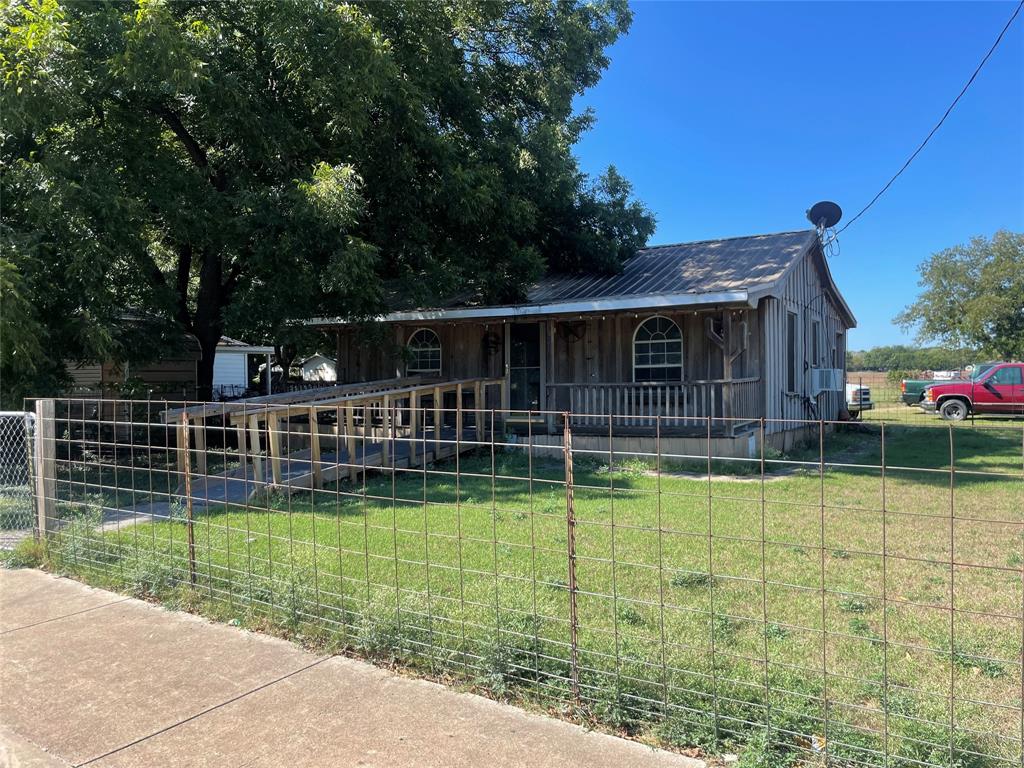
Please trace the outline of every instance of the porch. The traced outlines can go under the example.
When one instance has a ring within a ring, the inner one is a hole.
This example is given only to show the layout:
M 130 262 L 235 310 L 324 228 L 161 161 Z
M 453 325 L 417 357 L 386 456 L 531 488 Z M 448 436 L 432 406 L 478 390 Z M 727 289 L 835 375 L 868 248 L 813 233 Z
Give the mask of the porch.
M 677 382 L 627 383 L 598 382 L 592 383 L 553 383 L 546 386 L 546 405 L 548 410 L 570 412 L 570 426 L 582 433 L 595 431 L 607 432 L 610 426 L 620 433 L 653 434 L 657 429 L 662 434 L 707 434 L 709 430 L 713 437 L 731 437 L 747 431 L 758 419 L 764 408 L 764 395 L 760 377 L 748 377 L 739 379 L 713 379 Z

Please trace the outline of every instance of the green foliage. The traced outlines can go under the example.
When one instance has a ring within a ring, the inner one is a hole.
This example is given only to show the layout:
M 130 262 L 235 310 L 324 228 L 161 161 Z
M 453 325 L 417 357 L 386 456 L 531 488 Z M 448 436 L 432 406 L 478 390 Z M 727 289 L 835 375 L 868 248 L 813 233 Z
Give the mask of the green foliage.
M 974 346 L 999 359 L 1018 359 L 1024 357 L 1024 235 L 1000 229 L 991 239 L 976 237 L 968 243 L 940 251 L 919 266 L 921 293 L 917 300 L 896 317 L 896 322 L 905 328 L 915 328 L 920 341 L 939 340 L 946 344 Z
M 998 660 L 985 656 L 971 646 L 966 646 L 961 643 L 956 646 L 952 654 L 953 664 L 960 669 L 972 672 L 976 671 L 982 675 L 991 679 L 996 679 L 1004 676 L 1007 672 L 1005 664 Z
M 888 371 L 887 379 L 892 383 L 896 383 L 905 378 L 914 378 L 920 371 L 956 370 L 980 361 L 984 357 L 983 353 L 969 347 L 929 347 L 898 345 L 876 347 L 862 351 L 847 351 L 846 363 L 848 371 Z M 855 382 L 855 377 L 850 381 Z
M 671 577 L 670 584 L 674 587 L 684 588 L 707 587 L 713 583 L 713 578 L 710 574 L 703 572 L 677 572 Z
M 456 294 L 490 300 L 516 300 L 545 269 L 614 271 L 653 231 L 653 219 L 614 167 L 595 180 L 580 171 L 571 150 L 593 118 L 573 111 L 574 99 L 597 82 L 608 61 L 605 50 L 630 27 L 631 14 L 625 0 L 591 2 L 303 3 L 76 3 L 53 0 L 16 0 L 0 10 L 0 108 L 5 118 L 0 144 L 5 215 L 0 234 L 0 283 L 5 309 L 2 358 L 6 399 L 63 386 L 63 360 L 129 360 L 153 354 L 152 334 L 173 346 L 191 332 L 201 345 L 200 384 L 211 383 L 214 348 L 221 333 L 305 348 L 308 341 L 285 338 L 296 314 L 367 319 L 390 305 L 439 301 Z M 120 327 L 126 307 L 156 322 L 142 329 L 146 343 L 128 343 Z
M 0 550 L 0 567 L 11 568 L 37 568 L 47 563 L 47 546 L 45 540 L 39 540 L 34 537 L 28 537 L 18 542 L 14 547 L 8 550 Z
M 133 553 L 132 557 L 124 564 L 124 584 L 126 591 L 136 597 L 149 597 L 156 598 L 168 594 L 177 584 L 176 572 L 172 557 L 164 553 L 150 550 L 141 550 Z

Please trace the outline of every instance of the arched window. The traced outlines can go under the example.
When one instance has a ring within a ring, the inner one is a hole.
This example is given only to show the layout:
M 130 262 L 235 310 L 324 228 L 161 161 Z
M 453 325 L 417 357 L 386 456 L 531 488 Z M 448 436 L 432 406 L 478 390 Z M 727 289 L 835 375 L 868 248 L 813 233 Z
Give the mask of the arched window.
M 682 377 L 682 335 L 678 325 L 666 317 L 656 316 L 645 320 L 636 329 L 633 340 L 633 380 L 637 382 L 656 381 L 680 381 Z
M 406 370 L 407 375 L 436 375 L 441 373 L 441 345 L 438 335 L 432 330 L 424 328 L 416 331 L 410 338 L 407 345 L 409 355 Z

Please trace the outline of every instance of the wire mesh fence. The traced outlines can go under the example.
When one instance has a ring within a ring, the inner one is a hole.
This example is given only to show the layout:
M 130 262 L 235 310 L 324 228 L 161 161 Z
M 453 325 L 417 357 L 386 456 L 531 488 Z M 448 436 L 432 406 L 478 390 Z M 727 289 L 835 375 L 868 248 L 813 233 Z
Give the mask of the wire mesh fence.
M 392 662 L 668 746 L 760 750 L 769 765 L 793 758 L 810 764 L 885 766 L 1024 766 L 1024 424 L 928 425 L 674 418 L 512 411 L 490 407 L 483 389 L 461 385 L 452 392 L 416 390 L 347 397 L 332 403 L 282 405 L 57 400 L 50 425 L 41 428 L 42 471 L 53 477 L 46 505 L 51 565 L 88 581 L 318 641 L 334 648 Z
M 32 475 L 32 438 L 33 416 L 29 413 L 16 411 L 12 412 L 0 412 L 0 548 L 7 549 L 33 530 L 35 510 L 31 485 Z

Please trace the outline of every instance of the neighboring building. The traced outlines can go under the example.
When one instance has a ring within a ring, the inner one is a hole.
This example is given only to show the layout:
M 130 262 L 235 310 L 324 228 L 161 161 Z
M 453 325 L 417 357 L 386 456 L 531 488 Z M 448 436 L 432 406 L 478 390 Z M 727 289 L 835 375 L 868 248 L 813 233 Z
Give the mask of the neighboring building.
M 557 419 L 534 419 L 527 411 L 572 411 L 577 435 L 608 433 L 610 415 L 616 431 L 649 436 L 659 415 L 662 434 L 697 435 L 711 423 L 715 434 L 734 443 L 716 450 L 751 455 L 762 417 L 773 444 L 784 448 L 800 435 L 798 420 L 845 417 L 844 391 L 846 335 L 856 320 L 832 279 L 817 231 L 807 230 L 645 248 L 626 262 L 620 275 L 549 276 L 532 287 L 524 304 L 500 306 L 465 305 L 395 311 L 382 318 L 394 331 L 394 350 L 361 344 L 355 327 L 339 319 L 314 319 L 309 324 L 337 332 L 337 382 L 352 383 L 405 375 L 450 380 L 476 377 L 504 377 L 501 408 L 519 411 L 509 422 L 532 420 L 550 430 Z
M 298 361 L 293 366 L 299 370 L 303 381 L 312 382 L 333 382 L 337 381 L 336 361 L 320 353 L 315 353 L 314 355 Z
M 202 357 L 199 345 L 194 336 L 186 335 L 179 351 L 173 355 L 145 365 L 137 366 L 127 363 L 85 363 L 68 361 L 67 366 L 73 382 L 72 393 L 93 393 L 107 395 L 150 395 L 157 397 L 192 399 L 196 398 L 197 364 Z M 258 371 L 259 363 L 269 360 L 274 352 L 273 346 L 256 346 L 223 336 L 218 344 L 214 366 L 213 399 L 238 397 L 245 394 Z
M 197 376 L 197 363 L 202 357 L 198 342 L 190 335 L 186 335 L 179 351 L 158 361 L 138 366 L 127 363 L 120 364 L 108 361 L 101 363 L 67 361 L 67 368 L 72 381 L 71 394 L 100 393 L 106 395 L 125 394 L 194 399 Z
M 228 399 L 242 396 L 252 387 L 251 382 L 258 377 L 259 370 L 269 362 L 274 352 L 274 346 L 250 345 L 244 342 L 223 336 L 218 343 L 214 364 L 213 399 Z

